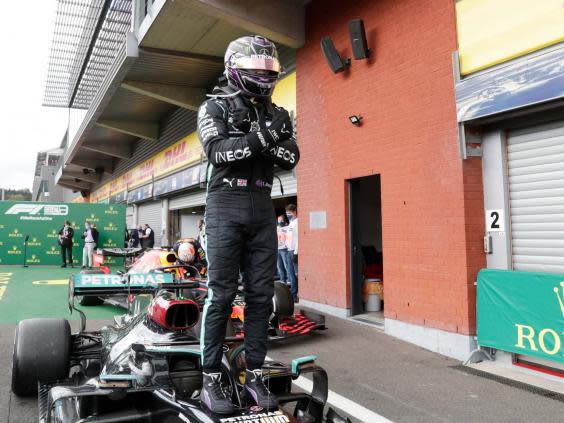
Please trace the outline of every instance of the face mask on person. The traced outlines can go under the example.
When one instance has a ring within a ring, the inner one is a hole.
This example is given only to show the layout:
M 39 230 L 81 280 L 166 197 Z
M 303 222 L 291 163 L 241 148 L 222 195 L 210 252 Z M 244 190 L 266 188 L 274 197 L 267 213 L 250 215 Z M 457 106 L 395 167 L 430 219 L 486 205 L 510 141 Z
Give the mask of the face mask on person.
M 286 213 L 287 218 L 291 221 L 295 218 L 294 214 L 292 213 Z
M 278 222 L 278 226 L 283 227 L 285 223 L 284 221 L 278 221 L 277 224 Z

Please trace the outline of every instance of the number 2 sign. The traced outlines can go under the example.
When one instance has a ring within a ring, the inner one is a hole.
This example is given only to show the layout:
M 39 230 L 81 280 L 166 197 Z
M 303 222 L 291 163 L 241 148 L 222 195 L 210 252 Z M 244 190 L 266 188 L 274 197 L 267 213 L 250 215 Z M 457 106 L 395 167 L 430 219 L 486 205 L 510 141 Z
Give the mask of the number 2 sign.
M 491 232 L 501 232 L 505 231 L 504 216 L 504 209 L 491 209 L 486 211 L 486 231 Z

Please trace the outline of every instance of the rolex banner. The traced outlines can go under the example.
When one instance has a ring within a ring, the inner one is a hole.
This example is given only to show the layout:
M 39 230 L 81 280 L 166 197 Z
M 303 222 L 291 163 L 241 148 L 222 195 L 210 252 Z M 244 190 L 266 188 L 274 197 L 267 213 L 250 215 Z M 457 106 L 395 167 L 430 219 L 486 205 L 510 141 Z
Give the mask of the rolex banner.
M 24 253 L 25 241 L 27 236 L 27 245 L 26 264 L 31 265 L 61 265 L 60 247 L 58 243 L 58 235 L 66 220 L 70 221 L 74 230 L 73 245 L 73 261 L 75 265 L 81 265 L 83 244 L 81 236 L 84 230 L 85 220 L 95 225 L 99 233 L 98 248 L 105 247 L 123 247 L 125 232 L 125 205 L 65 203 L 47 203 L 0 201 L 0 265 L 22 265 L 24 261 Z M 122 264 L 122 259 L 107 257 L 106 264 Z
M 479 345 L 560 362 L 564 364 L 564 275 L 485 269 L 479 272 L 477 287 L 477 333 Z

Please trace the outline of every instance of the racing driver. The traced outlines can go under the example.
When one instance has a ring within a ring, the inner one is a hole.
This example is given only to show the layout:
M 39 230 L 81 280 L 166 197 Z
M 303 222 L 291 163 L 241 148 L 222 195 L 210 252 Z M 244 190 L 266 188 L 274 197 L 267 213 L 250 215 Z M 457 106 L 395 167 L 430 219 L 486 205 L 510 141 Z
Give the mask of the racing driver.
M 173 247 L 173 251 L 177 254 L 178 260 L 181 264 L 182 263 L 194 266 L 202 276 L 205 275 L 207 264 L 205 251 L 196 239 L 189 237 L 176 241 Z
M 202 317 L 201 341 L 204 376 L 201 400 L 211 411 L 220 414 L 228 414 L 234 411 L 231 400 L 221 383 L 221 363 L 227 322 L 236 293 L 240 267 L 244 268 L 248 277 L 244 286 L 246 306 L 244 323 L 246 364 L 245 392 L 259 407 L 276 408 L 279 401 L 269 391 L 263 382 L 261 370 L 266 354 L 268 321 L 271 310 L 274 277 L 277 259 L 276 219 L 271 197 L 274 164 L 288 170 L 295 167 L 299 159 L 299 151 L 295 140 L 292 122 L 288 111 L 271 103 L 271 95 L 281 74 L 281 69 L 276 48 L 272 42 L 262 36 L 245 36 L 232 41 L 228 47 L 224 59 L 226 84 L 216 87 L 209 99 L 200 106 L 198 117 L 198 134 L 208 159 L 208 180 L 205 223 L 207 239 L 208 279 L 208 294 Z

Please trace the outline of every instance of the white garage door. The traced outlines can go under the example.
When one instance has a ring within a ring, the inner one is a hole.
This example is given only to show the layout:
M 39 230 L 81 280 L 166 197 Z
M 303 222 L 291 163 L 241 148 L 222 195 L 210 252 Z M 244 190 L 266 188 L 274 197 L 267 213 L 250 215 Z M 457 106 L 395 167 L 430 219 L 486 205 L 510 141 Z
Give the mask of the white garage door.
M 276 176 L 273 181 L 272 193 L 271 194 L 272 198 L 280 198 L 290 196 L 295 196 L 297 193 L 297 184 L 296 179 L 292 171 L 282 171 L 277 173 L 278 179 Z M 280 187 L 280 183 L 281 181 L 284 193 L 283 195 Z
M 126 209 L 126 223 L 127 229 L 130 229 L 135 227 L 134 216 L 134 208 L 132 205 L 128 205 Z
M 169 205 L 169 209 L 172 210 L 188 209 L 191 208 L 205 205 L 206 197 L 206 190 L 199 190 L 188 194 L 170 199 Z
M 162 232 L 162 228 L 161 201 L 154 202 L 144 203 L 139 205 L 138 214 L 138 219 L 139 225 L 148 224 L 153 230 L 155 234 L 155 247 L 161 247 Z
M 513 269 L 516 270 L 564 273 L 564 122 L 552 124 L 508 133 L 508 168 L 511 224 Z

